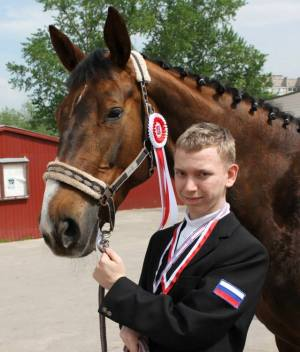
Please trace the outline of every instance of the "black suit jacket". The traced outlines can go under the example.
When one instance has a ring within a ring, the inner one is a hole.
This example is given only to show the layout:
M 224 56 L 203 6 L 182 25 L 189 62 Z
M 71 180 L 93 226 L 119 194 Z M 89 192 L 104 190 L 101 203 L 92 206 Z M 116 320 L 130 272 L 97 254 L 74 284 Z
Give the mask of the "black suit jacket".
M 241 225 L 232 212 L 219 221 L 208 240 L 184 270 L 179 279 L 167 295 L 160 294 L 156 295 L 152 293 L 153 279 L 162 253 L 172 236 L 174 227 L 159 231 L 151 237 L 145 257 L 139 285 L 124 277 L 119 279 L 108 292 L 99 311 L 118 323 L 129 327 L 148 337 L 151 352 L 173 352 L 177 351 L 188 352 L 234 352 L 242 351 L 245 343 L 248 328 L 253 317 L 267 270 L 268 264 L 268 255 L 263 245 Z M 223 299 L 216 295 L 213 291 L 222 278 L 247 294 L 237 310 Z

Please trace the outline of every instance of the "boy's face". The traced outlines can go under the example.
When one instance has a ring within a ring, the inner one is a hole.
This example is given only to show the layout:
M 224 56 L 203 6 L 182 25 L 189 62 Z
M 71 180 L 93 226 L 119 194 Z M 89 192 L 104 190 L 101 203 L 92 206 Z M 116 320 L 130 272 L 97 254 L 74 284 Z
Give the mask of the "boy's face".
M 214 212 L 222 207 L 226 199 L 226 188 L 232 186 L 236 179 L 239 167 L 235 164 L 229 165 L 221 159 L 216 147 L 209 147 L 196 152 L 186 152 L 180 148 L 176 149 L 174 158 L 175 180 L 175 186 L 179 199 L 187 206 L 190 218 L 192 219 Z

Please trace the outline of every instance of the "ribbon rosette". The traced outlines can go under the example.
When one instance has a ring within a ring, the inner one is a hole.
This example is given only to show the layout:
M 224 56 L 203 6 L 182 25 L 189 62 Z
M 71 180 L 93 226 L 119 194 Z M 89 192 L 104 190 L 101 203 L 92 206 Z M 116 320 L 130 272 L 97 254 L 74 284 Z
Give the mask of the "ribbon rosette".
M 161 230 L 170 218 L 170 225 L 177 223 L 178 211 L 177 204 L 170 176 L 165 153 L 164 147 L 166 144 L 168 136 L 168 129 L 167 124 L 163 116 L 157 113 L 154 113 L 149 116 L 149 120 L 148 131 L 150 140 L 153 146 L 154 153 L 157 167 L 159 182 L 160 193 L 162 208 L 162 217 L 160 227 Z

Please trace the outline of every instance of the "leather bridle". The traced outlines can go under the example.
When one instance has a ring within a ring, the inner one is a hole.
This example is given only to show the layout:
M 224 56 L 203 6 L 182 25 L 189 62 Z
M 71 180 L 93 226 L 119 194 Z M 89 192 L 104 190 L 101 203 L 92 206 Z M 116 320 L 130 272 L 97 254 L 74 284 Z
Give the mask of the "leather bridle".
M 96 200 L 99 206 L 98 220 L 99 232 L 107 236 L 97 245 L 101 251 L 107 244 L 107 237 L 114 230 L 115 214 L 115 208 L 113 198 L 115 194 L 128 179 L 139 167 L 148 156 L 149 162 L 149 176 L 152 175 L 154 168 L 153 148 L 148 135 L 148 122 L 150 114 L 154 112 L 152 106 L 149 102 L 146 85 L 151 80 L 144 59 L 140 53 L 132 51 L 131 57 L 136 73 L 137 80 L 140 86 L 143 105 L 144 115 L 143 121 L 144 123 L 144 136 L 143 147 L 137 156 L 131 163 L 118 177 L 110 186 L 103 181 L 93 176 L 88 173 L 66 163 L 57 160 L 50 162 L 44 175 L 45 180 L 50 179 L 64 183 L 86 194 Z M 107 207 L 108 219 L 104 219 L 99 211 Z M 108 230 L 102 230 L 105 224 L 109 225 Z

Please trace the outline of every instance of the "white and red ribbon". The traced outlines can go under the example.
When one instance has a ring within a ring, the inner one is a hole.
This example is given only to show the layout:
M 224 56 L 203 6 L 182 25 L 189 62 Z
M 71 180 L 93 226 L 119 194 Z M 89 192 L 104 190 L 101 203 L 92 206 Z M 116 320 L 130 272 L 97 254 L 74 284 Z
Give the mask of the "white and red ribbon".
M 162 229 L 166 225 L 169 219 L 170 225 L 177 223 L 178 209 L 173 187 L 170 176 L 165 153 L 164 146 L 166 145 L 168 136 L 168 129 L 167 124 L 163 116 L 158 113 L 154 113 L 149 116 L 149 120 L 148 131 L 150 140 L 153 146 L 156 162 L 159 181 L 160 194 L 162 207 L 162 216 L 161 223 L 159 228 Z
M 161 256 L 153 283 L 153 293 L 156 293 L 161 284 L 161 292 L 164 294 L 168 294 L 179 278 L 181 274 L 190 262 L 201 249 L 212 233 L 218 221 L 230 213 L 230 205 L 226 202 L 225 205 L 212 217 L 207 221 L 203 223 L 188 236 L 179 248 L 175 248 L 181 233 L 181 229 L 184 222 L 178 225 L 175 229 L 172 237 Z M 164 259 L 167 255 L 167 262 L 162 271 L 161 269 Z M 187 253 L 183 258 L 183 256 L 186 251 Z

